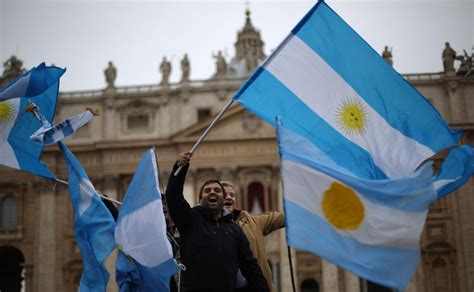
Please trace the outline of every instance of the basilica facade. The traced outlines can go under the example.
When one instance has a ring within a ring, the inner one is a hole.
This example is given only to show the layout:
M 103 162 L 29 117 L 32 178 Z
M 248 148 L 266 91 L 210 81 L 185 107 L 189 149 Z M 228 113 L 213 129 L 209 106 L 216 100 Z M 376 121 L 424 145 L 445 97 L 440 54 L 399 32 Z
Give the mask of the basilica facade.
M 189 78 L 190 62 L 184 55 L 181 63 L 182 77 L 180 83 L 169 82 L 169 63 L 164 57 L 160 67 L 162 77 L 155 84 L 123 87 L 114 85 L 118 70 L 111 61 L 104 72 L 107 85 L 97 90 L 60 93 L 56 117 L 58 121 L 81 112 L 88 108 L 98 108 L 102 114 L 65 141 L 87 171 L 96 189 L 113 198 L 121 201 L 142 155 L 150 147 L 156 147 L 163 186 L 179 153 L 190 149 L 210 123 L 246 79 L 265 57 L 264 44 L 258 30 L 252 24 L 248 11 L 244 25 L 237 35 L 234 58 L 227 61 L 221 53 L 215 55 L 216 73 L 207 80 L 193 80 Z M 77 291 L 82 269 L 81 255 L 74 241 L 73 218 L 67 187 L 5 167 L 0 167 L 0 291 Z M 185 183 L 185 196 L 192 206 L 197 203 L 197 193 L 202 183 L 211 177 L 233 182 L 237 189 L 237 200 L 240 208 L 256 213 L 282 209 L 282 192 L 279 161 L 274 128 L 236 104 L 232 104 L 194 155 Z M 474 182 L 472 178 L 467 184 L 454 193 L 431 204 L 421 240 L 421 261 L 407 291 L 414 292 L 474 291 Z M 402 75 L 405 79 L 418 89 L 438 110 L 453 129 L 463 129 L 462 144 L 474 144 L 474 78 L 466 72 L 457 75 L 456 68 L 445 68 L 444 72 Z M 297 291 L 352 292 L 387 291 L 313 255 L 302 251 L 291 249 Z M 292 291 L 288 253 L 284 229 L 266 236 L 266 247 L 277 291 Z M 60 179 L 67 179 L 67 174 L 62 156 L 56 147 L 48 147 L 41 158 Z M 0 83 L 6 83 L 24 70 L 18 58 L 8 60 Z M 117 291 L 113 272 L 115 253 L 105 262 L 112 276 L 106 291 Z

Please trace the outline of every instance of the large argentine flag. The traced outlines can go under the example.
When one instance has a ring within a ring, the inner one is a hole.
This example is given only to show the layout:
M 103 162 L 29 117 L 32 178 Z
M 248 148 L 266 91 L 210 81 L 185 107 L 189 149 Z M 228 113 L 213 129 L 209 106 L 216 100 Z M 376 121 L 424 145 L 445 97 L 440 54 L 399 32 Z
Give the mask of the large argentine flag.
M 392 288 L 405 289 L 415 271 L 419 260 L 419 241 L 430 203 L 437 198 L 433 185 L 431 163 L 426 164 L 413 174 L 397 179 L 371 180 L 359 178 L 336 165 L 333 160 L 304 137 L 277 126 L 283 184 L 287 239 L 290 246 L 316 254 L 348 270 L 361 277 Z
M 0 90 L 0 101 L 3 101 L 14 98 L 27 97 L 33 97 L 41 94 L 59 81 L 60 77 L 65 73 L 65 69 L 52 66 L 46 66 L 45 63 L 42 63 L 25 73 L 21 76 L 10 83 L 5 87 Z
M 61 141 L 58 144 L 63 154 L 68 170 L 68 186 L 74 214 L 74 232 L 76 242 L 81 252 L 84 267 L 79 289 L 80 292 L 99 291 L 105 291 L 109 279 L 109 275 L 103 264 L 104 261 L 116 246 L 114 236 L 115 222 L 111 214 L 103 202 L 102 202 L 83 167 L 70 150 Z
M 88 108 L 84 113 L 68 118 L 53 127 L 49 124 L 44 125 L 34 133 L 31 135 L 30 139 L 36 142 L 46 145 L 51 145 L 61 141 L 75 132 L 80 128 L 91 121 L 95 114 Z
M 56 107 L 59 88 L 59 79 L 41 94 L 30 98 L 13 98 L 0 102 L 0 164 L 44 177 L 54 179 L 54 175 L 48 169 L 45 164 L 39 161 L 44 145 L 36 143 L 30 140 L 30 136 L 39 128 L 43 126 L 42 123 L 35 118 L 32 113 L 25 112 L 25 108 L 29 102 L 35 103 L 43 116 L 50 124 L 54 118 Z
M 362 178 L 381 179 L 389 177 L 399 177 L 411 174 L 420 163 L 440 150 L 455 145 L 460 136 L 461 132 L 452 132 L 433 106 L 389 65 L 323 1 L 319 1 L 298 24 L 284 41 L 240 89 L 233 99 L 271 124 L 275 124 L 275 117 L 280 117 L 284 126 L 309 139 L 337 163 Z
M 158 170 L 154 148 L 145 153 L 138 167 L 127 192 L 120 210 L 115 233 L 116 241 L 123 253 L 119 257 L 116 267 L 117 271 L 117 280 L 121 292 L 136 291 L 169 291 L 170 277 L 177 272 L 177 264 L 173 257 L 172 249 L 166 234 L 166 223 L 163 211 L 162 198 L 159 187 Z M 137 269 L 139 276 L 137 280 Z

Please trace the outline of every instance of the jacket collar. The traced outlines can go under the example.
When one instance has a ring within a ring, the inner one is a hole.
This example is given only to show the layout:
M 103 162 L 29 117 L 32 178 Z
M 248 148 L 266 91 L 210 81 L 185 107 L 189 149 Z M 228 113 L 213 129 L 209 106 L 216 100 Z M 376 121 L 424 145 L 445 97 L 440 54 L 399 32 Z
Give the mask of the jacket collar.
M 212 221 L 215 222 L 214 218 L 213 218 L 212 214 L 209 209 L 199 205 L 194 207 L 194 209 L 197 211 L 207 219 Z M 217 221 L 217 222 L 228 221 L 232 222 L 234 217 L 233 214 L 233 213 L 226 211 L 224 209 L 222 210 L 223 214 Z

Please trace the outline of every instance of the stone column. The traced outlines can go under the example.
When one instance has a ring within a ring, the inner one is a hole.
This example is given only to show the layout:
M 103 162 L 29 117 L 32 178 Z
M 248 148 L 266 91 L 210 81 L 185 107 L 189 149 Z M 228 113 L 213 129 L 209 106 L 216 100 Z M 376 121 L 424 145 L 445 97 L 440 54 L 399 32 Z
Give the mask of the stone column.
M 338 270 L 337 266 L 326 261 L 327 260 L 321 259 L 322 265 L 322 288 L 323 286 L 322 292 L 339 292 Z
M 357 276 L 350 272 L 346 270 L 344 271 L 345 281 L 345 291 L 348 292 L 360 292 L 360 286 L 359 279 Z
M 109 274 L 109 280 L 106 291 L 109 292 L 114 292 L 118 291 L 118 287 L 115 280 L 115 265 L 117 257 L 117 249 L 115 249 L 109 256 L 105 261 L 105 266 Z M 119 180 L 117 175 L 108 175 L 103 178 L 102 189 L 98 190 L 103 194 L 107 194 L 106 195 L 114 199 L 118 199 L 118 192 L 117 192 Z
M 450 108 L 450 114 L 451 122 L 456 123 L 460 122 L 465 121 L 465 103 L 464 98 L 462 92 L 462 88 L 460 88 L 458 81 L 454 80 L 449 80 L 445 85 L 445 89 L 448 97 Z
M 33 190 L 29 193 L 34 193 L 37 197 L 38 203 L 37 234 L 37 252 L 35 268 L 35 276 L 37 285 L 37 291 L 56 291 L 55 287 L 56 275 L 56 217 L 55 192 L 53 189 L 53 184 L 40 182 L 33 185 Z
M 115 95 L 114 89 L 112 92 L 104 92 L 104 101 L 102 122 L 102 126 L 101 131 L 102 129 L 101 137 L 106 140 L 108 140 L 116 138 L 118 132 L 119 126 L 122 122 L 115 116 L 118 114 L 116 110 Z

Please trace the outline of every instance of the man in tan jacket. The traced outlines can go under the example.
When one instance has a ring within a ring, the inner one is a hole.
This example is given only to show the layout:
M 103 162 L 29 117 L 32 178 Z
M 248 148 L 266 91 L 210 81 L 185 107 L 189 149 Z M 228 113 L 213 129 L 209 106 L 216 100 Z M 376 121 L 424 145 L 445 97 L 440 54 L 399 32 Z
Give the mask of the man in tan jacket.
M 224 204 L 224 209 L 233 213 L 235 222 L 240 226 L 249 241 L 252 252 L 262 270 L 263 274 L 266 279 L 271 291 L 274 292 L 273 282 L 270 267 L 268 263 L 265 248 L 263 237 L 278 229 L 283 228 L 285 225 L 284 216 L 282 212 L 267 212 L 257 215 L 253 215 L 246 211 L 236 209 L 235 188 L 230 182 L 225 181 L 221 181 L 227 195 Z M 245 286 L 245 278 L 239 273 L 237 281 L 238 289 L 241 286 Z

